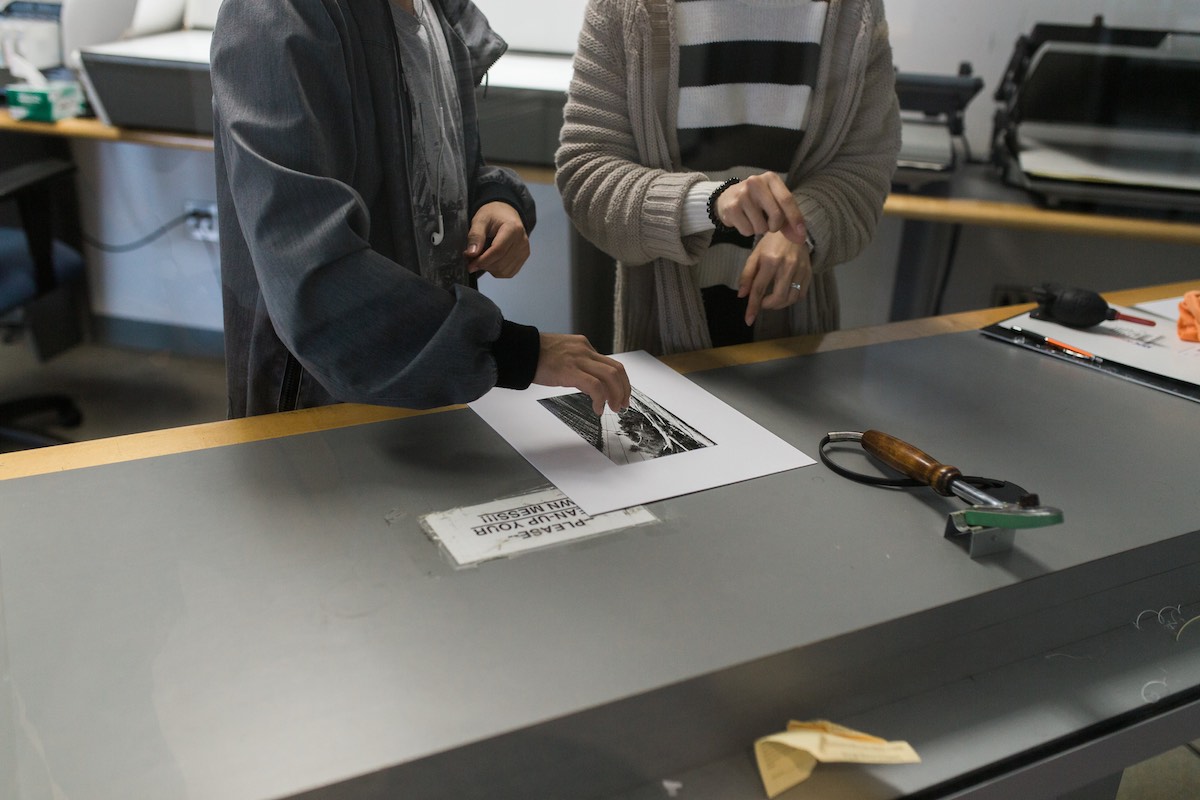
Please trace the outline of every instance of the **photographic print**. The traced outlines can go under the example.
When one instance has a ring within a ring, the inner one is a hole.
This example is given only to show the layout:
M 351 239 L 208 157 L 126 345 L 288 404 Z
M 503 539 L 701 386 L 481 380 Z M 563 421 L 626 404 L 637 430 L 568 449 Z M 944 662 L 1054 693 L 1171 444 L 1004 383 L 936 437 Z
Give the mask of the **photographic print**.
M 620 415 L 609 410 L 599 417 L 593 413 L 591 399 L 572 388 L 534 385 L 524 390 L 495 388 L 469 406 L 538 470 L 553 485 L 591 516 L 813 464 L 810 458 L 648 353 L 640 351 L 614 355 L 625 367 L 633 390 L 630 410 Z
M 617 465 L 635 463 L 712 446 L 713 441 L 634 387 L 629 408 L 619 413 L 606 409 L 600 417 L 595 416 L 590 398 L 582 392 L 546 398 L 537 401 L 589 444 Z

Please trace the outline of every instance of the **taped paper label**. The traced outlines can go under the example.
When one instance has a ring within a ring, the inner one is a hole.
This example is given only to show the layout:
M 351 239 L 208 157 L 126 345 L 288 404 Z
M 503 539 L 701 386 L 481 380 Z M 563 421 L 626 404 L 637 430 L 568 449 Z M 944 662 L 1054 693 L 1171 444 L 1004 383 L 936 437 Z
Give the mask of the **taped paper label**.
M 420 521 L 431 537 L 442 545 L 458 566 L 465 566 L 634 526 L 657 522 L 657 517 L 641 506 L 590 516 L 558 489 L 549 488 L 520 496 L 426 515 Z

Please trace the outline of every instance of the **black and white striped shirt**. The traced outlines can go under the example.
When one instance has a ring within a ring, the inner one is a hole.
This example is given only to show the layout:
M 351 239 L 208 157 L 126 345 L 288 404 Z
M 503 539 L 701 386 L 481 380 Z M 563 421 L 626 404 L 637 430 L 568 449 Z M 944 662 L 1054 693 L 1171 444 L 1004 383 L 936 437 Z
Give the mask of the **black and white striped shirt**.
M 717 183 L 730 176 L 745 177 L 768 170 L 787 173 L 807 125 L 809 104 L 818 75 L 821 42 L 828 9 L 826 0 L 676 0 L 676 31 L 679 48 L 679 99 L 677 129 L 682 165 L 687 169 L 706 173 L 710 179 L 690 192 L 682 226 L 685 235 L 712 227 L 703 204 Z M 718 283 L 736 286 L 738 263 L 753 240 L 735 235 L 720 235 L 699 267 L 702 286 Z M 742 250 L 742 255 L 720 252 L 728 246 Z
M 676 0 L 680 92 L 677 126 L 684 166 L 706 172 L 743 166 L 787 172 L 805 127 L 809 102 L 817 79 L 820 45 L 829 3 L 810 0 Z

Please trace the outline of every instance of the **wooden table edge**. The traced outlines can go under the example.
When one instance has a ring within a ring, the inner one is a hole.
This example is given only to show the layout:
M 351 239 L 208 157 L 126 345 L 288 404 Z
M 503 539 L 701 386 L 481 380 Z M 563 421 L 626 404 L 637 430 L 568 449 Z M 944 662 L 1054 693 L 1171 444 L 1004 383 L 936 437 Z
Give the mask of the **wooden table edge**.
M 969 224 L 1105 237 L 1144 239 L 1180 244 L 1200 244 L 1200 224 L 1041 208 L 1030 203 L 962 198 L 933 197 L 905 192 L 891 192 L 882 207 L 885 214 L 906 219 L 954 224 Z M 74 118 L 45 123 L 13 120 L 9 109 L 0 108 L 0 130 L 99 141 L 116 142 L 208 152 L 214 151 L 212 135 L 113 127 L 95 118 Z M 525 181 L 532 184 L 555 185 L 555 169 L 549 166 L 496 163 L 514 171 Z
M 16 478 L 264 440 L 439 412 L 460 406 L 421 411 L 362 405 L 342 404 L 293 412 L 164 429 L 0 455 L 0 480 Z M 976 330 L 1028 310 L 1032 306 L 1020 305 L 980 310 L 815 335 L 774 340 L 663 357 L 663 362 L 682 373 L 746 364 L 965 331 Z M 1200 287 L 1199 280 L 1107 293 L 1108 302 L 1124 306 L 1179 295 Z

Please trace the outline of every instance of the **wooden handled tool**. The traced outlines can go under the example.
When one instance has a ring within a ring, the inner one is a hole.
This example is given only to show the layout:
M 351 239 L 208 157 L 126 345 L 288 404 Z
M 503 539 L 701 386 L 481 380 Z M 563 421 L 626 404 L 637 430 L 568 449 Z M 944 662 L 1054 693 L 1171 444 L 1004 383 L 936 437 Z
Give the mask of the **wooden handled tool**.
M 950 496 L 954 493 L 951 487 L 952 482 L 962 478 L 962 472 L 955 467 L 942 464 L 916 447 L 888 434 L 873 430 L 868 430 L 862 434 L 861 444 L 864 450 L 888 466 L 909 477 L 927 484 L 938 493 L 945 496 Z
M 829 442 L 857 441 L 873 457 L 907 477 L 929 486 L 943 496 L 956 496 L 970 504 L 968 508 L 950 513 L 951 521 L 961 530 L 980 527 L 1013 528 L 1042 527 L 1063 522 L 1063 512 L 1056 508 L 1041 505 L 1037 494 L 1026 494 L 1016 503 L 1001 500 L 982 490 L 967 480 L 958 468 L 941 463 L 916 447 L 893 436 L 874 430 L 863 432 L 835 432 L 828 435 Z

